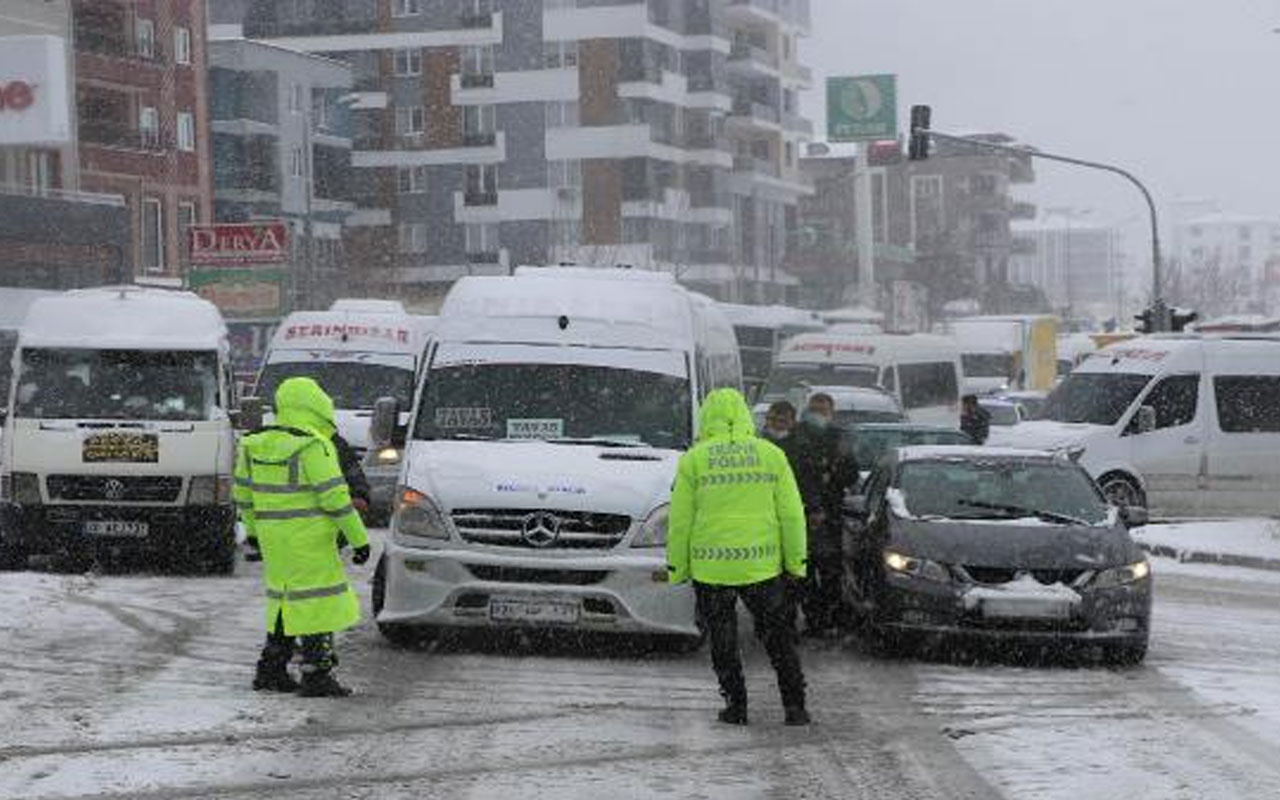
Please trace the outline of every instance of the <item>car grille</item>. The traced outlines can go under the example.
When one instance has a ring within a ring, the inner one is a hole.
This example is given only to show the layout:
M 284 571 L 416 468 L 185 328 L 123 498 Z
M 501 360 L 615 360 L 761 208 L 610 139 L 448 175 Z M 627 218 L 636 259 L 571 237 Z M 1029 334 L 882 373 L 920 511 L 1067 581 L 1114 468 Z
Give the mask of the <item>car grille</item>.
M 974 582 L 986 584 L 1004 584 L 1013 581 L 1023 570 L 1011 568 L 995 567 L 986 567 L 966 565 L 962 568 Z M 1069 586 L 1084 573 L 1083 569 L 1067 568 L 1069 569 L 1053 569 L 1031 570 L 1030 573 L 1040 584 L 1051 585 L 1059 582 Z
M 46 479 L 46 486 L 50 500 L 75 501 L 131 502 L 146 502 L 169 503 L 176 502 L 182 490 L 183 478 L 174 476 L 110 476 L 88 475 L 49 475 Z
M 453 511 L 451 518 L 462 539 L 467 542 L 529 548 L 539 547 L 525 538 L 526 520 L 538 514 L 556 518 L 559 524 L 559 534 L 553 541 L 539 546 L 546 549 L 607 549 L 617 546 L 626 535 L 631 523 L 631 517 L 623 515 L 568 511 L 553 511 L 533 509 L 463 509 Z
M 570 570 L 523 568 L 473 564 L 466 567 L 477 579 L 495 582 L 553 584 L 566 585 L 591 585 L 601 583 L 609 574 L 602 570 Z

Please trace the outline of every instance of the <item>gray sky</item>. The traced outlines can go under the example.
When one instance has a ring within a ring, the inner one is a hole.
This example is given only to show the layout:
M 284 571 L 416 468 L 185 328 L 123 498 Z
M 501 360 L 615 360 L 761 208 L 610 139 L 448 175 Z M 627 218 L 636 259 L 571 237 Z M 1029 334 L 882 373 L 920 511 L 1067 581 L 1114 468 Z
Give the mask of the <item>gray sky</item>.
M 1280 217 L 1280 34 L 1280 0 L 813 0 L 813 36 L 801 42 L 802 55 L 815 69 L 815 89 L 803 98 L 818 131 L 826 131 L 822 82 L 829 74 L 896 73 L 899 77 L 900 122 L 905 125 L 907 107 L 914 102 L 933 105 L 936 130 L 1001 130 L 1046 150 L 1116 163 L 1130 169 L 1150 185 L 1162 213 L 1176 197 L 1213 197 L 1228 211 Z M 1043 207 L 1067 205 L 1095 209 L 1094 215 L 1119 219 L 1146 212 L 1137 193 L 1117 178 L 1038 162 L 1036 187 L 1025 194 Z

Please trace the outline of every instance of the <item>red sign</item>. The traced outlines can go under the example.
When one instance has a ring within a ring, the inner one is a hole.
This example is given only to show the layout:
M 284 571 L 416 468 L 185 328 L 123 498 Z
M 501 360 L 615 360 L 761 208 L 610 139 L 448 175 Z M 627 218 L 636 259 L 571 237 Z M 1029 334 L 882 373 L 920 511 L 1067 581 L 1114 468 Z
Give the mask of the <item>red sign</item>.
M 189 251 L 191 264 L 207 266 L 282 263 L 288 260 L 287 226 L 282 220 L 250 223 L 224 223 L 208 225 L 194 225 L 189 228 Z
M 0 111 L 9 111 L 20 112 L 24 111 L 34 103 L 35 98 L 34 87 L 30 84 L 21 80 L 15 80 L 6 84 L 0 83 Z

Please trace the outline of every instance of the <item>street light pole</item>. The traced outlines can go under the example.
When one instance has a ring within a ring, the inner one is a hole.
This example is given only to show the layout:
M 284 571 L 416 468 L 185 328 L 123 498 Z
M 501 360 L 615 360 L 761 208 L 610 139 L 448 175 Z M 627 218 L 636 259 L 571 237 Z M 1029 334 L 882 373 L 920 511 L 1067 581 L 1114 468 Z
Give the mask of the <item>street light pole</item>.
M 1035 149 L 1002 145 L 954 135 L 939 133 L 930 129 L 913 129 L 913 135 L 924 135 L 937 140 L 944 141 L 1032 158 L 1039 158 L 1108 172 L 1121 176 L 1138 188 L 1147 204 L 1150 220 L 1153 267 L 1152 300 L 1153 322 L 1156 331 L 1168 331 L 1171 326 L 1167 305 L 1163 297 L 1163 284 L 1162 263 L 1156 206 L 1148 189 L 1139 179 L 1127 170 L 1113 165 L 1045 152 Z

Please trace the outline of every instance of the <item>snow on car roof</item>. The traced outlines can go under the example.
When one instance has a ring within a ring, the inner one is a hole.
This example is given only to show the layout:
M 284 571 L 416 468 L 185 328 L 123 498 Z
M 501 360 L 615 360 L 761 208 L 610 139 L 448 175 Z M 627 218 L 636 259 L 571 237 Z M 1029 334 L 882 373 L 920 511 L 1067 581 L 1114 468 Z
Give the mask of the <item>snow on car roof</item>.
M 1053 460 L 1059 457 L 1047 451 L 1023 448 L 1012 448 L 981 446 L 951 445 L 918 445 L 898 448 L 898 458 L 900 462 L 946 459 L 973 460 L 1008 459 L 1034 459 Z
M 33 301 L 19 335 L 23 347 L 75 347 L 101 349 L 186 350 L 215 350 L 228 334 L 225 324 L 216 306 L 191 292 L 128 285 L 70 291 Z

